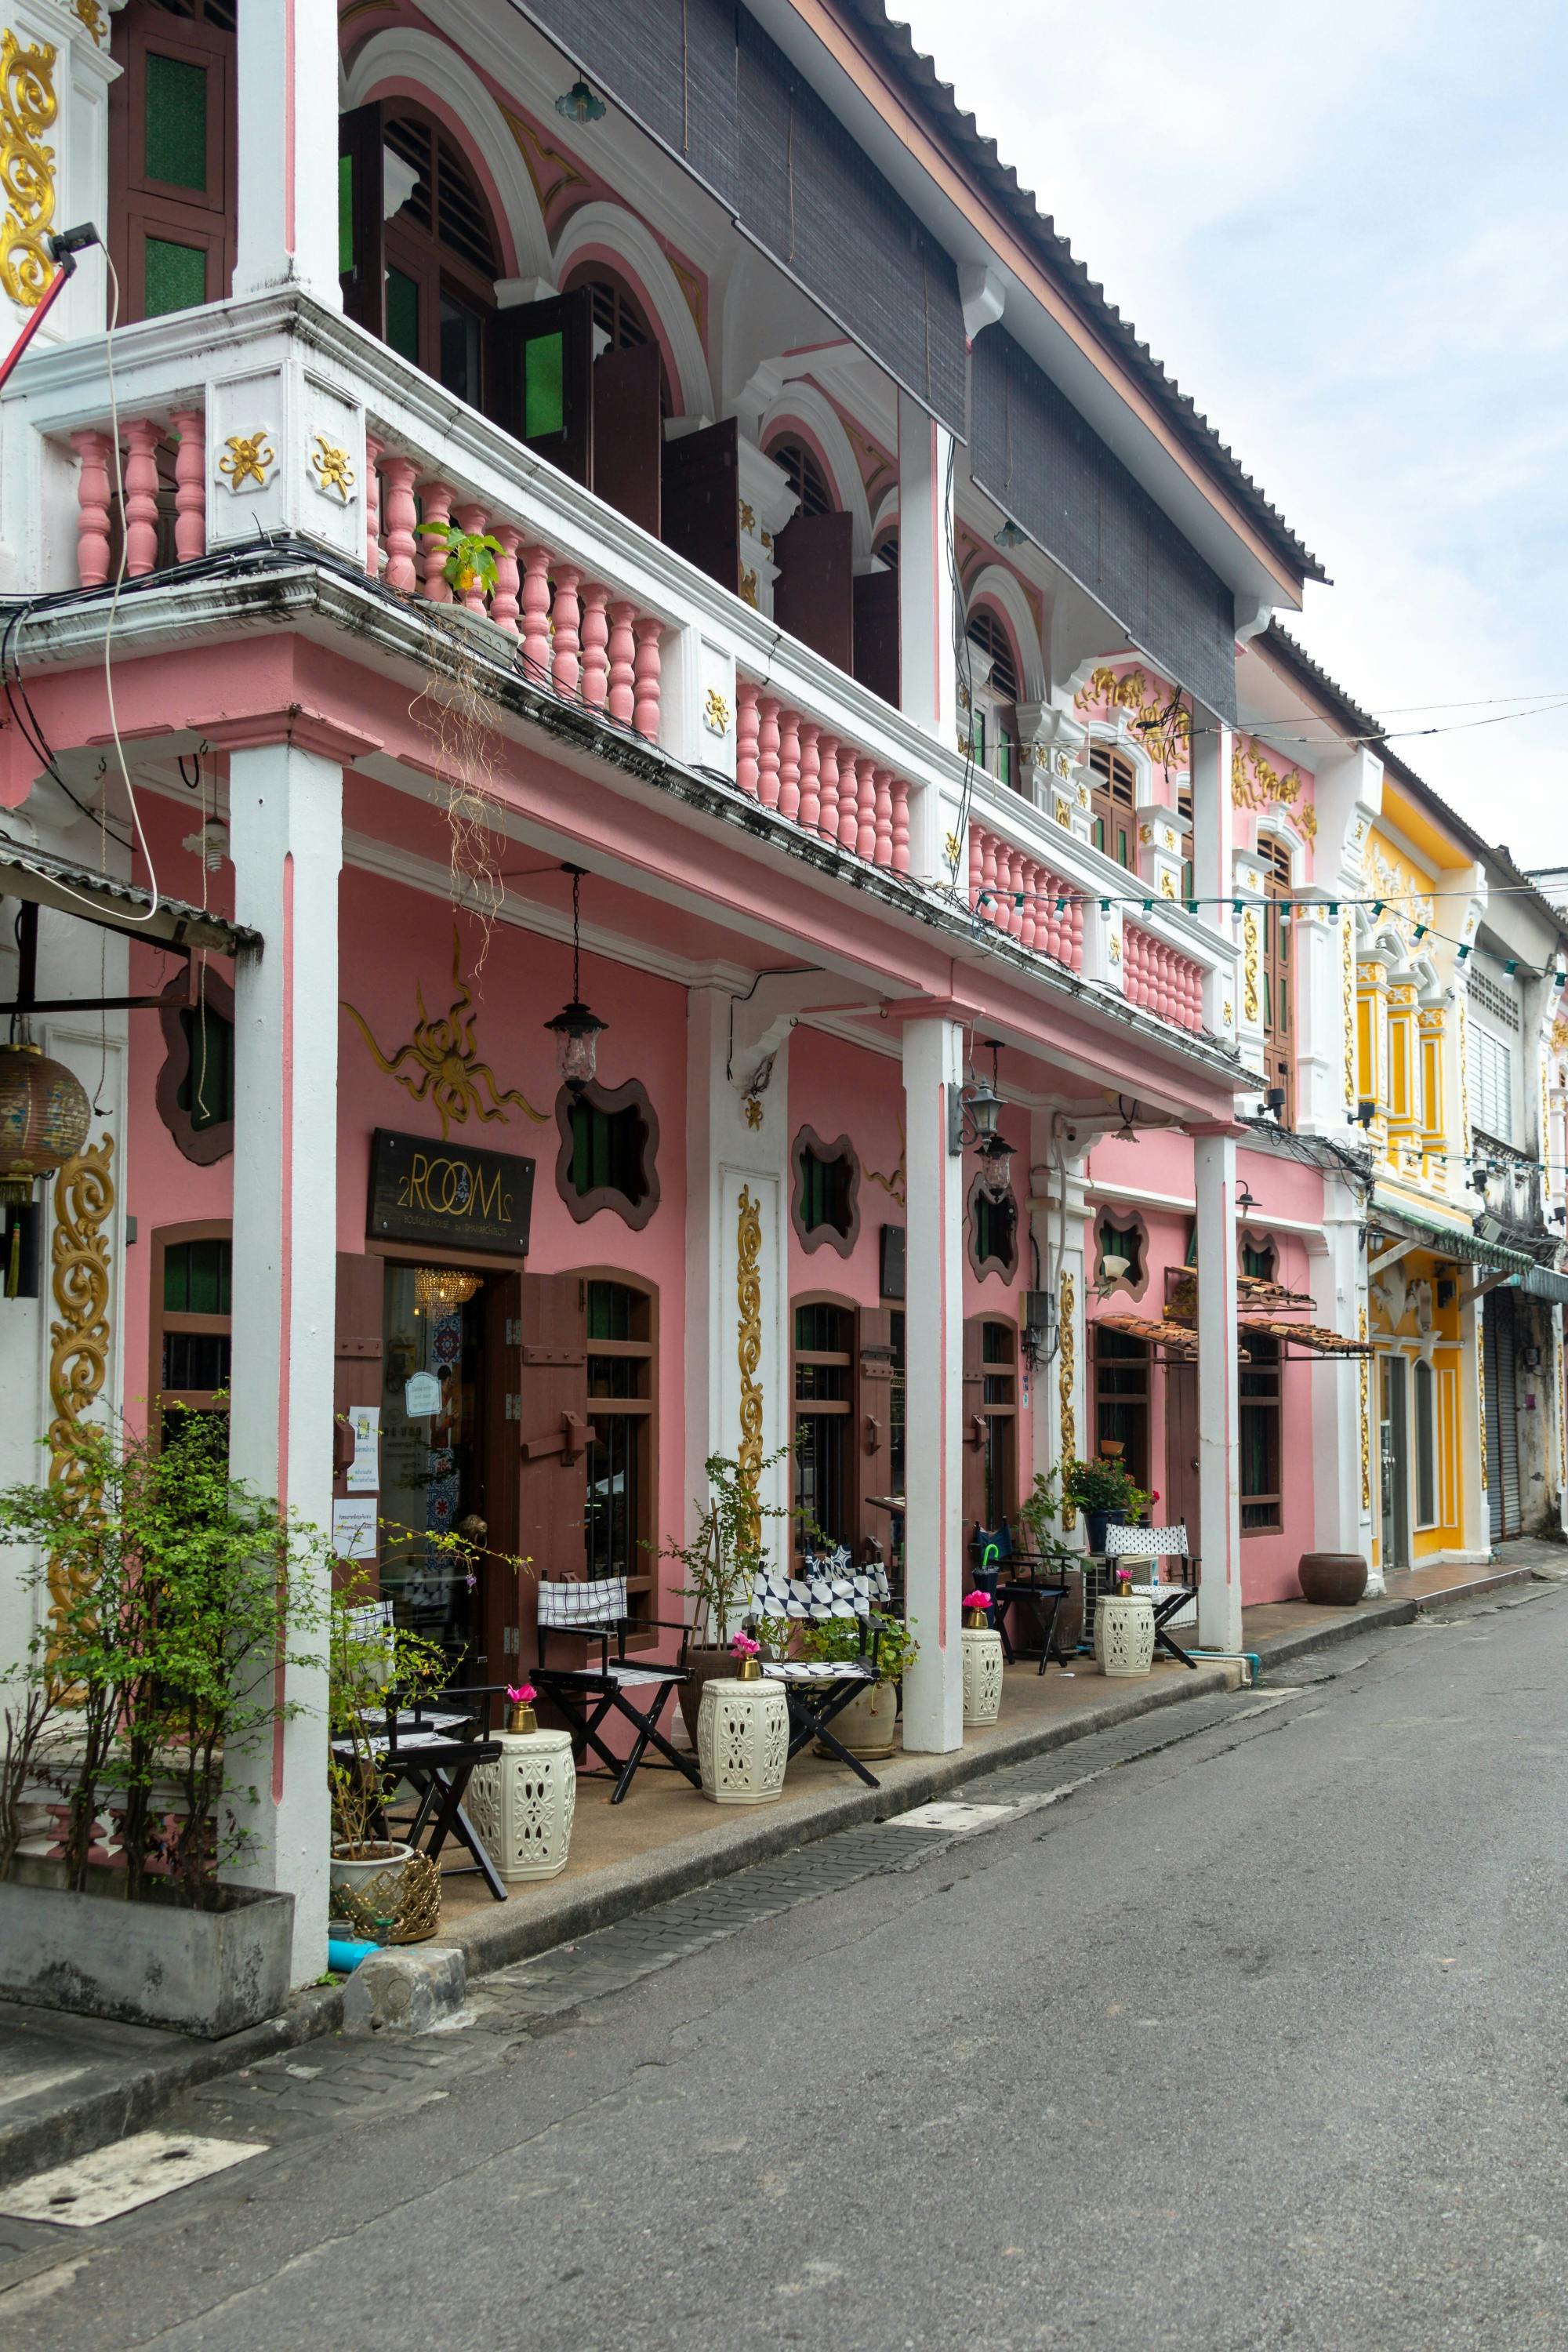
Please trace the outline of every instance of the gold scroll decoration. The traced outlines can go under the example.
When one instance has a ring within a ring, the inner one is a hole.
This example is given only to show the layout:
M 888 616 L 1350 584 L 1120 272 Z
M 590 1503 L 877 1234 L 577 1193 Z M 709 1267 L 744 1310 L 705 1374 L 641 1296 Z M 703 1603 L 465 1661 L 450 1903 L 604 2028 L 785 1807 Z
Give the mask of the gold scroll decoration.
M 0 35 L 0 195 L 6 207 L 0 227 L 0 287 L 19 308 L 36 309 L 57 269 L 47 242 L 56 205 L 53 150 L 40 137 L 57 121 L 58 106 L 53 78 L 58 51 L 52 43 L 37 43 L 24 48 L 9 28 Z
M 1259 929 L 1256 913 L 1249 907 L 1243 918 L 1244 959 L 1243 963 L 1243 1013 L 1247 1022 L 1257 1022 L 1260 1016 L 1259 971 Z
M 1345 1099 L 1348 1106 L 1353 1108 L 1358 1099 L 1356 1079 L 1358 1003 L 1353 940 L 1353 918 L 1348 915 L 1342 920 L 1342 944 Z
M 74 1443 L 78 1423 L 100 1395 L 106 1377 L 110 1343 L 110 1256 L 106 1227 L 114 1209 L 115 1189 L 110 1171 L 114 1139 L 106 1132 L 97 1147 L 86 1147 L 62 1166 L 54 1181 L 52 1255 L 52 1297 L 60 1318 L 50 1324 L 49 1390 L 53 1413 L 48 1433 L 49 1483 L 81 1487 L 86 1476 Z M 50 1590 L 57 1612 L 64 1606 L 67 1597 L 51 1572 Z
M 1370 1359 L 1363 1355 L 1359 1361 L 1361 1481 L 1362 1508 L 1370 1512 L 1372 1499 L 1371 1475 Z M 1365 1346 L 1369 1333 L 1368 1310 L 1364 1305 L 1359 1309 L 1358 1332 L 1361 1342 Z
M 762 1356 L 762 1286 L 759 1268 L 762 1243 L 761 1204 L 743 1185 L 738 1202 L 736 1295 L 738 1313 L 737 1353 L 740 1380 L 740 1438 L 736 1453 L 740 1482 L 755 1500 L 763 1454 L 763 1390 L 757 1377 Z M 753 1521 L 752 1540 L 757 1540 L 761 1517 Z
M 1076 1412 L 1074 1399 L 1076 1338 L 1073 1319 L 1077 1297 L 1073 1276 L 1064 1269 L 1060 1276 L 1058 1293 L 1058 1387 L 1060 1458 L 1064 1463 L 1077 1454 Z M 1064 1499 L 1061 1507 L 1063 1525 L 1067 1524 L 1073 1513 Z
M 426 1014 L 419 984 L 416 985 L 417 1017 L 411 1037 L 389 1058 L 382 1053 L 363 1014 L 344 999 L 342 1007 L 355 1022 L 378 1066 L 418 1102 L 431 1101 L 440 1119 L 443 1139 L 448 1139 L 451 1124 L 465 1125 L 472 1114 L 480 1122 L 507 1121 L 506 1105 L 514 1105 L 535 1123 L 544 1123 L 549 1114 L 536 1109 L 518 1088 L 500 1092 L 491 1067 L 479 1057 L 471 988 L 461 975 L 460 933 L 454 924 L 452 973 L 457 992 L 446 1014 L 434 1020 Z

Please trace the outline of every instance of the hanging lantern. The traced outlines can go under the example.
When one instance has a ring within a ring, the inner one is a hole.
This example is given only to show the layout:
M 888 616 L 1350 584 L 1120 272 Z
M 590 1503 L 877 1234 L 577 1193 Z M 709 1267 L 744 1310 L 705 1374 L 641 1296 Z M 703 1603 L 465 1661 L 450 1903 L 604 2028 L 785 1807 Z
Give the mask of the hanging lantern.
M 480 1277 L 447 1268 L 420 1266 L 415 1270 L 415 1292 L 417 1307 L 424 1313 L 445 1313 L 465 1304 L 474 1297 L 480 1286 Z
M 1002 1134 L 994 1131 L 980 1146 L 981 1169 L 980 1179 L 981 1187 L 994 1201 L 1001 1202 L 1011 1192 L 1013 1171 L 1013 1147 Z
M 60 1063 L 45 1057 L 34 1044 L 14 1043 L 0 1047 L 0 1202 L 23 1206 L 31 1200 L 36 1180 L 51 1175 L 80 1150 L 86 1139 L 91 1113 L 89 1098 L 74 1075 Z
M 603 119 L 606 111 L 605 106 L 584 79 L 580 79 L 554 100 L 554 109 L 563 119 L 583 124 Z
M 579 915 L 581 868 L 566 866 L 561 869 L 573 877 L 573 998 L 545 1026 L 556 1035 L 558 1066 L 565 1087 L 578 1096 L 595 1076 L 597 1035 L 609 1025 L 595 1014 L 581 999 Z

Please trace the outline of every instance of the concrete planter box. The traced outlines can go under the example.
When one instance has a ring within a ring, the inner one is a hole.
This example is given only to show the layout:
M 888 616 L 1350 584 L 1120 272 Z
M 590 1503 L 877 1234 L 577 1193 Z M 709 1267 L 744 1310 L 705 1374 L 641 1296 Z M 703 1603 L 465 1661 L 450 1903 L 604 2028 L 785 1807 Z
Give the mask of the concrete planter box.
M 72 1893 L 62 1885 L 9 1882 L 0 1889 L 0 1998 L 216 2039 L 280 2014 L 289 2000 L 293 1896 L 226 1885 L 214 1886 L 200 1907 L 179 1906 L 159 1892 L 133 1904 L 125 1900 L 123 1874 L 95 1871 L 89 1892 Z

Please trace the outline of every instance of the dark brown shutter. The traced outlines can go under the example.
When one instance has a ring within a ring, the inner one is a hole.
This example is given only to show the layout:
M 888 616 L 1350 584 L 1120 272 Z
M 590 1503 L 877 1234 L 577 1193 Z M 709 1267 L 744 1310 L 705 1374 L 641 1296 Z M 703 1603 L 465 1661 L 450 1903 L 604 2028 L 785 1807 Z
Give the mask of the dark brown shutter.
M 385 337 L 385 279 L 384 110 L 380 101 L 373 101 L 339 116 L 340 171 L 346 165 L 349 174 L 347 217 L 351 236 L 352 266 L 342 273 L 344 312 L 383 341 Z
M 1197 1549 L 1199 1488 L 1198 1453 L 1197 1373 L 1195 1364 L 1170 1363 L 1166 1369 L 1166 1408 L 1167 1423 L 1163 1507 L 1158 1516 L 1163 1524 L 1186 1526 L 1191 1548 Z
M 738 440 L 737 422 L 732 418 L 665 444 L 662 457 L 662 536 L 666 544 L 734 593 L 741 593 Z
M 149 0 L 133 0 L 110 20 L 110 54 L 122 71 L 109 91 L 108 132 L 110 182 L 106 241 L 120 280 L 120 323 L 147 316 L 149 239 L 184 255 L 200 257 L 189 264 L 192 293 L 195 300 L 221 300 L 230 290 L 237 243 L 237 38 L 233 30 L 198 18 L 173 16 Z M 205 78 L 205 184 L 197 188 L 154 177 L 148 171 L 147 106 L 150 57 Z
M 657 345 L 649 345 L 605 352 L 595 362 L 593 375 L 593 488 L 629 520 L 658 538 L 660 530 L 663 435 L 660 407 L 661 358 Z
M 492 363 L 496 420 L 509 432 L 587 488 L 593 480 L 593 331 L 590 290 L 585 287 L 565 295 L 499 311 L 493 322 Z
M 480 1511 L 486 1522 L 486 1543 L 491 1552 L 516 1558 L 524 1548 L 520 1541 L 520 1435 L 522 1276 L 491 1274 L 484 1284 L 484 1472 Z M 475 1677 L 494 1684 L 521 1682 L 521 1667 L 532 1658 L 536 1614 L 531 1577 L 490 1560 L 484 1572 L 484 1672 Z
M 869 1496 L 887 1496 L 891 1490 L 891 1410 L 893 1367 L 892 1317 L 890 1309 L 861 1307 L 857 1314 L 857 1373 L 854 1407 L 852 1481 L 857 1539 L 871 1538 L 886 1541 L 891 1525 L 888 1514 L 868 1506 Z
M 901 681 L 900 638 L 899 578 L 894 569 L 853 579 L 853 670 L 857 679 L 893 707 L 900 708 Z
M 521 1590 L 523 1623 L 531 1630 L 536 1620 L 535 1581 L 542 1577 L 583 1577 L 585 1561 L 586 1455 L 589 1430 L 584 1284 L 578 1275 L 526 1275 L 521 1277 L 518 1414 L 511 1437 L 519 1465 L 517 1550 L 532 1562 Z M 569 1665 L 571 1643 L 552 1641 L 552 1662 Z M 531 1632 L 522 1652 L 525 1661 L 535 1654 Z
M 984 1317 L 966 1318 L 963 1327 L 962 1417 L 962 1509 L 964 1525 L 962 1533 L 967 1560 L 971 1540 L 983 1519 L 984 1502 Z
M 832 511 L 816 516 L 797 514 L 775 538 L 775 557 L 781 571 L 774 586 L 773 616 L 778 625 L 847 673 L 852 668 L 854 646 L 853 524 L 847 512 Z

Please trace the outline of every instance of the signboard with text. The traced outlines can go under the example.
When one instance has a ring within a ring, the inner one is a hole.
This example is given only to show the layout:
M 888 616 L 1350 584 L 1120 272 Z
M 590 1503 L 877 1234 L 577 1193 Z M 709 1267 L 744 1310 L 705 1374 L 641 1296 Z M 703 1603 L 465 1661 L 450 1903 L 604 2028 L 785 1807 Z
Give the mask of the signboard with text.
M 373 1138 L 367 1233 L 371 1238 L 417 1243 L 437 1255 L 465 1251 L 524 1257 L 528 1247 L 535 1160 L 522 1157 L 378 1129 Z

